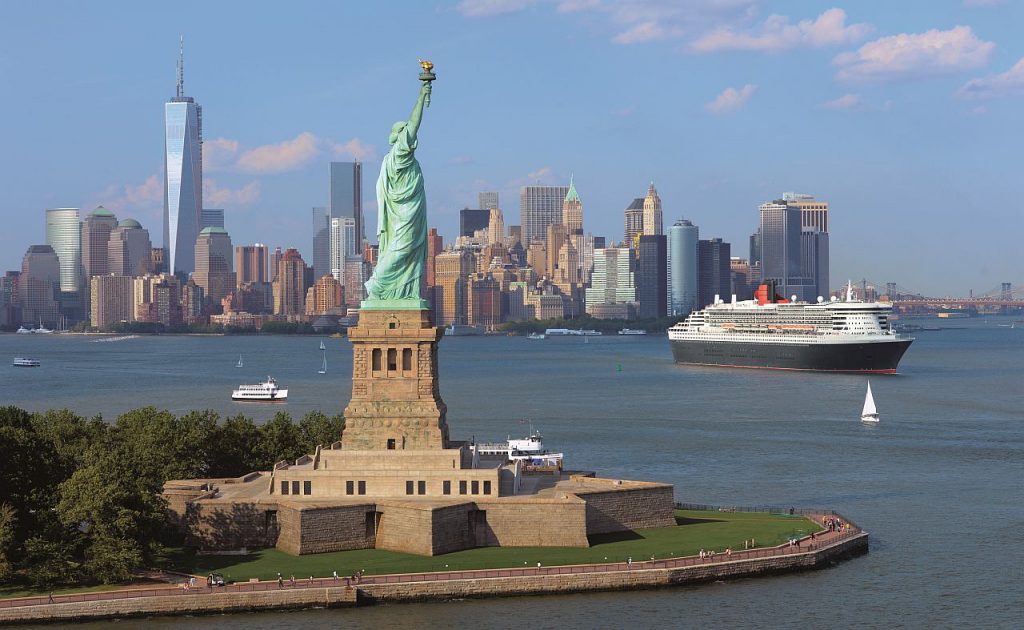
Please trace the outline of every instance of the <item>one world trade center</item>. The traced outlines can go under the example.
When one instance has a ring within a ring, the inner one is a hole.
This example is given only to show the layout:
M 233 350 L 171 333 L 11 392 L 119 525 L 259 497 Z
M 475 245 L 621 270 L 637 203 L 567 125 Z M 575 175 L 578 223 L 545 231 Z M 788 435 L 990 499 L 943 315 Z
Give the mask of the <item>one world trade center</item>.
M 188 274 L 194 271 L 195 261 L 194 251 L 202 215 L 202 109 L 193 98 L 184 95 L 183 76 L 183 44 L 177 67 L 176 95 L 165 104 L 164 203 L 163 240 L 165 251 L 166 270 L 176 274 Z

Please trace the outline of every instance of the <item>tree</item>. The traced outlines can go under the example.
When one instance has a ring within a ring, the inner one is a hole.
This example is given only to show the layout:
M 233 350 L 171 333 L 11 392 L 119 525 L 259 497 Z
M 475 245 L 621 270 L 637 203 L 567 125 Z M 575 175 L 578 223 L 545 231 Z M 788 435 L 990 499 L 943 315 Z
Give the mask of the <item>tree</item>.
M 149 458 L 138 456 L 133 445 L 121 435 L 111 434 L 90 448 L 81 467 L 59 488 L 58 516 L 65 526 L 77 527 L 85 537 L 86 571 L 97 579 L 106 582 L 124 579 L 125 572 L 151 557 L 159 547 L 157 542 L 166 520 L 166 502 L 161 495 L 163 479 L 152 475 Z
M 210 477 L 237 477 L 259 469 L 263 464 L 259 452 L 261 441 L 261 432 L 250 418 L 240 414 L 226 418 L 224 422 L 217 427 L 211 439 L 215 450 L 215 456 L 211 459 Z
M 293 460 L 305 454 L 299 429 L 292 421 L 287 412 L 276 412 L 272 419 L 260 427 L 260 441 L 258 451 L 260 459 L 261 468 L 268 469 L 275 463 L 282 460 Z
M 3 449 L 0 464 L 0 502 L 8 504 L 20 515 L 16 527 L 16 539 L 24 540 L 36 529 L 37 520 L 45 514 L 52 503 L 55 486 L 60 480 L 59 475 L 53 475 L 52 465 L 55 456 L 47 441 L 40 437 L 33 426 L 31 414 L 21 409 L 9 406 L 0 408 L 0 443 Z
M 345 421 L 342 415 L 329 416 L 319 411 L 311 411 L 304 416 L 299 425 L 301 436 L 301 444 L 306 452 L 313 452 L 317 445 L 329 445 L 340 440 L 345 426 Z
M 15 527 L 17 520 L 14 508 L 7 504 L 0 504 L 0 582 L 6 582 L 10 577 L 13 571 L 13 565 L 11 554 L 15 540 Z
M 60 584 L 72 582 L 76 577 L 72 557 L 71 549 L 62 541 L 50 540 L 36 535 L 25 542 L 24 573 L 32 585 L 38 588 L 47 588 Z

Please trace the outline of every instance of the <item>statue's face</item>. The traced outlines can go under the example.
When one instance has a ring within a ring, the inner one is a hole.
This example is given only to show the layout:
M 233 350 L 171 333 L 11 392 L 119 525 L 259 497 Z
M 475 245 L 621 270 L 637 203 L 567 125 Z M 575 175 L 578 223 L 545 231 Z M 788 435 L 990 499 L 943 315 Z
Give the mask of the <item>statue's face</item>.
M 398 138 L 398 134 L 405 128 L 407 123 L 403 121 L 399 121 L 394 124 L 392 128 L 391 132 L 389 136 L 389 144 L 395 144 Z

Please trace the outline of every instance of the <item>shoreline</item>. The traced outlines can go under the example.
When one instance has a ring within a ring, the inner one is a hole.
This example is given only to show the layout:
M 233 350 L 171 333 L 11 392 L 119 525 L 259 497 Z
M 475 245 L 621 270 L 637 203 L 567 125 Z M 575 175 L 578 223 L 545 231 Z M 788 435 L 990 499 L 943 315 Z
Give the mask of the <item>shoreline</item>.
M 279 587 L 275 582 L 255 581 L 215 590 L 201 587 L 189 594 L 176 587 L 145 588 L 54 597 L 55 603 L 49 604 L 46 597 L 0 600 L 0 625 L 68 622 L 128 618 L 210 614 L 324 607 L 330 608 L 406 602 L 441 602 L 459 599 L 653 589 L 822 569 L 869 552 L 869 533 L 855 528 L 842 534 L 818 535 L 813 543 L 810 537 L 801 538 L 801 546 L 784 545 L 734 553 L 732 557 L 721 554 L 710 560 L 693 556 L 660 560 L 594 564 L 368 576 L 346 587 L 344 578 L 299 579 L 295 586 Z

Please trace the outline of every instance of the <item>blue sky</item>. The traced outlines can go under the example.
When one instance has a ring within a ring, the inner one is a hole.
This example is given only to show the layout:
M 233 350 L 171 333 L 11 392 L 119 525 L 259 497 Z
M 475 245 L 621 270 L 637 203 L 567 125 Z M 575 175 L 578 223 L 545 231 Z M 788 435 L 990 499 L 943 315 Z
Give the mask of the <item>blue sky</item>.
M 391 123 L 408 116 L 417 91 L 418 57 L 433 59 L 438 77 L 417 153 L 425 173 L 431 224 L 452 237 L 461 207 L 474 205 L 479 190 L 499 190 L 507 224 L 519 223 L 518 187 L 527 183 L 565 183 L 574 172 L 588 232 L 621 239 L 623 210 L 653 179 L 663 200 L 666 224 L 682 216 L 699 224 L 702 238 L 723 237 L 744 257 L 760 203 L 793 189 L 831 201 L 832 284 L 861 277 L 935 294 L 983 293 L 1005 280 L 1024 286 L 1022 142 L 1024 135 L 1024 2 L 991 0 L 776 2 L 752 0 L 467 0 L 448 2 L 335 2 L 3 3 L 0 24 L 0 189 L 4 228 L 0 234 L 0 269 L 17 269 L 27 245 L 44 241 L 44 208 L 105 206 L 143 223 L 159 245 L 162 209 L 162 103 L 172 94 L 179 33 L 185 35 L 185 91 L 203 104 L 208 207 L 224 207 L 233 241 L 297 247 L 311 255 L 310 208 L 327 203 L 329 160 L 362 158 L 369 227 L 376 223 L 372 189 Z

